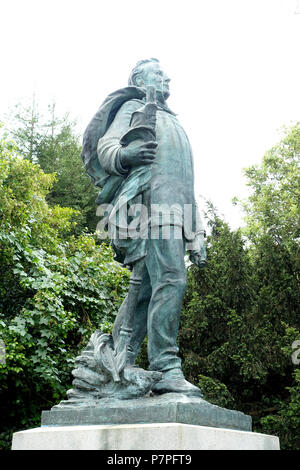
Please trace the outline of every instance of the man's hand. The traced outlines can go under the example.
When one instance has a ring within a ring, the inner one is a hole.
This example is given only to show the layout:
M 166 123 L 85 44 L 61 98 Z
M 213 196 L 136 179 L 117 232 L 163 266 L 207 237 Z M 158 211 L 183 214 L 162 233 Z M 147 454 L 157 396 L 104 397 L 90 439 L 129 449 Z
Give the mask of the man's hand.
M 206 247 L 204 241 L 204 236 L 200 236 L 199 238 L 200 244 L 200 250 L 198 251 L 191 250 L 190 252 L 190 256 L 189 257 L 191 262 L 196 265 L 200 268 L 202 268 L 206 266 Z
M 127 146 L 120 149 L 120 160 L 122 167 L 131 167 L 150 164 L 154 162 L 156 152 L 157 142 L 152 141 L 148 142 L 134 141 Z
M 194 264 L 198 266 L 200 268 L 202 268 L 206 266 L 206 259 L 203 259 L 203 258 L 201 254 L 202 253 L 190 252 L 190 261 Z

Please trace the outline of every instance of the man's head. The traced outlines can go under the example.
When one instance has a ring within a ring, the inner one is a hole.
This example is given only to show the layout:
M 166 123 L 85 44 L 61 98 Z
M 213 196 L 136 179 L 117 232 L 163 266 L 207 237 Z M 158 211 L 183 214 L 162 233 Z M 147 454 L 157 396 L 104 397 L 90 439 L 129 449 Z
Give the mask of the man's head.
M 158 59 L 152 58 L 150 59 L 142 60 L 138 62 L 132 71 L 129 78 L 128 84 L 131 86 L 135 86 L 144 88 L 148 85 L 154 85 L 156 89 L 157 93 L 161 93 L 164 99 L 168 98 L 170 94 L 169 89 L 169 84 L 170 80 L 168 76 L 163 72 L 160 66 Z

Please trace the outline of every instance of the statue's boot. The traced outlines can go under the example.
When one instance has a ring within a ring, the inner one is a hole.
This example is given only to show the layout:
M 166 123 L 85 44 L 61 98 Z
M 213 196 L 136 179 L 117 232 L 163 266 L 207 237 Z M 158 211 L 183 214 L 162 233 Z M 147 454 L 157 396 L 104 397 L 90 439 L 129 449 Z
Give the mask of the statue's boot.
M 163 372 L 163 376 L 161 380 L 157 383 L 153 385 L 151 389 L 154 393 L 158 394 L 171 393 L 180 393 L 189 396 L 193 396 L 203 398 L 203 394 L 199 388 L 193 385 L 186 380 L 185 379 L 182 370 L 178 368 Z

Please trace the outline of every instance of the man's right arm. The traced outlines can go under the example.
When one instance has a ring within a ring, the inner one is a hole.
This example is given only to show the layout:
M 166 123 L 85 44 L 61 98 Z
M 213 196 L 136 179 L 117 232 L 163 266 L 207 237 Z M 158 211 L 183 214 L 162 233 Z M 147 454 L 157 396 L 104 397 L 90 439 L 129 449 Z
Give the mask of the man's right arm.
M 101 165 L 108 174 L 112 175 L 123 176 L 127 175 L 131 167 L 143 164 L 148 164 L 152 163 L 155 157 L 156 142 L 150 142 L 146 143 L 142 142 L 133 142 L 126 147 L 122 147 L 120 143 L 120 139 L 124 133 L 129 130 L 132 113 L 141 107 L 141 103 L 137 101 L 132 100 L 125 103 L 120 109 L 111 125 L 104 136 L 99 140 L 97 150 L 99 160 Z

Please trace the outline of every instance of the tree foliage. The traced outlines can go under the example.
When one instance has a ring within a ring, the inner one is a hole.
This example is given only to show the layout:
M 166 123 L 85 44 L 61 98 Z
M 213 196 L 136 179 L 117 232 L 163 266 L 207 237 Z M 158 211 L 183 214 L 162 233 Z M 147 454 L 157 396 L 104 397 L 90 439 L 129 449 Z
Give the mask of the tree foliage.
M 228 405 L 253 415 L 254 430 L 280 436 L 282 448 L 292 449 L 300 448 L 300 414 L 299 373 L 291 359 L 293 342 L 300 339 L 299 309 L 300 303 L 299 265 L 300 164 L 300 124 L 286 130 L 281 142 L 265 154 L 261 165 L 249 167 L 245 172 L 251 192 L 249 198 L 242 203 L 246 216 L 246 227 L 242 230 L 232 231 L 210 206 L 208 212 L 208 223 L 212 229 L 208 241 L 208 258 L 207 269 L 200 271 L 194 267 L 189 268 L 189 279 L 179 339 L 184 362 L 184 369 L 188 377 L 202 388 L 208 400 L 221 406 Z
M 76 225 L 72 229 L 72 233 L 78 235 L 85 231 L 91 233 L 95 231 L 97 221 L 95 200 L 97 196 L 97 190 L 90 181 L 85 171 L 81 158 L 81 146 L 76 130 L 76 122 L 70 120 L 67 114 L 61 117 L 57 116 L 55 103 L 48 106 L 48 111 L 45 116 L 39 112 L 34 96 L 32 102 L 29 106 L 18 104 L 15 110 L 11 112 L 12 117 L 8 126 L 10 135 L 16 144 L 18 153 L 33 163 L 39 164 L 43 171 L 48 174 L 56 173 L 56 177 L 47 196 L 47 202 L 52 206 L 59 205 L 77 210 Z
M 40 412 L 64 397 L 71 380 L 70 374 L 75 356 L 86 344 L 91 333 L 98 327 L 107 332 L 111 329 L 115 315 L 125 294 L 129 273 L 113 260 L 113 254 L 110 247 L 98 244 L 92 235 L 75 236 L 70 234 L 76 214 L 74 209 L 48 205 L 46 198 L 56 177 L 52 174 L 45 174 L 39 166 L 17 156 L 13 143 L 2 139 L 0 143 L 0 266 L 1 270 L 0 287 L 0 336 L 6 347 L 6 362 L 0 365 L 0 406 L 1 420 L 4 426 L 0 439 L 1 446 L 9 446 L 10 432 L 40 421 Z

